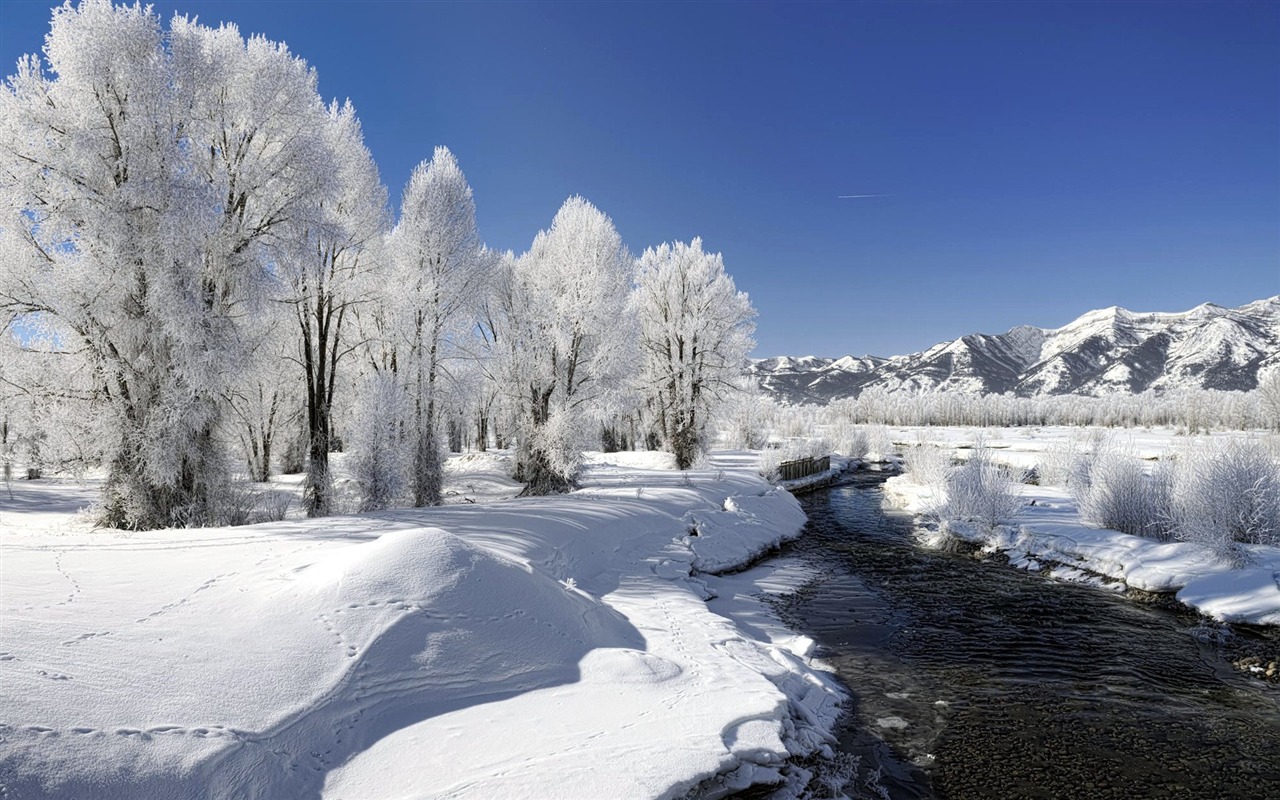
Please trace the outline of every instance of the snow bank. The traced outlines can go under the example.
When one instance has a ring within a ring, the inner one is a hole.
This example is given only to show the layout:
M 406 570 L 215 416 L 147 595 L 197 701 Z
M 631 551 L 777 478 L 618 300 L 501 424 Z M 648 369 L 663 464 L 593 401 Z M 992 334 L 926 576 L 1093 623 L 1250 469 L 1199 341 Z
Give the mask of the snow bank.
M 944 532 L 1007 553 L 1013 565 L 1036 570 L 1053 565 L 1050 576 L 1096 582 L 1095 576 L 1105 576 L 1107 588 L 1122 589 L 1127 586 L 1149 592 L 1174 593 L 1181 602 L 1219 621 L 1258 624 L 1280 624 L 1280 548 L 1253 545 L 1245 547 L 1251 558 L 1250 566 L 1235 569 L 1217 558 L 1207 546 L 1191 542 L 1162 542 L 1110 530 L 1087 527 L 1081 523 L 1074 503 L 1063 489 L 1021 485 L 1019 491 L 1026 503 L 1014 526 L 987 531 L 955 521 L 943 521 Z M 939 506 L 943 490 L 916 484 L 905 474 L 887 480 L 883 496 L 886 506 L 925 515 Z M 925 542 L 936 543 L 946 537 L 942 532 L 934 531 L 924 535 Z
M 725 455 L 693 474 L 661 469 L 654 456 L 595 459 L 581 490 L 567 496 L 220 529 L 123 533 L 25 527 L 20 506 L 0 518 L 3 577 L 0 609 L 0 795 L 18 797 L 194 798 L 211 796 L 364 798 L 498 796 L 671 797 L 700 785 L 711 794 L 738 783 L 784 780 L 787 758 L 825 748 L 842 694 L 820 668 L 807 662 L 808 645 L 757 611 L 740 620 L 730 612 L 749 608 L 745 588 L 705 574 L 737 568 L 799 531 L 805 519 L 793 497 L 765 485 L 746 456 Z M 494 486 L 478 458 L 458 468 L 454 477 Z
M 724 500 L 722 510 L 692 510 L 682 517 L 689 528 L 689 535 L 682 540 L 692 554 L 691 566 L 698 571 L 716 573 L 739 567 L 798 534 L 805 522 L 805 516 L 795 498 L 784 489 L 774 488 L 756 495 L 731 495 Z M 744 538 L 744 529 L 751 530 Z M 744 550 L 744 541 L 750 543 Z

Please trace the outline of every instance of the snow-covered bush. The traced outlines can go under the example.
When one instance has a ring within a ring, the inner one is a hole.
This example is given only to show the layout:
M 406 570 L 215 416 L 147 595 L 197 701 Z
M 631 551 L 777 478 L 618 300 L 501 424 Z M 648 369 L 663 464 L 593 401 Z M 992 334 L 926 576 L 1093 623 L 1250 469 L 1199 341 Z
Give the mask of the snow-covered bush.
M 1239 544 L 1280 545 L 1280 468 L 1265 446 L 1255 441 L 1212 442 L 1190 449 L 1180 457 L 1175 481 L 1173 507 L 1174 531 L 1178 538 L 1207 544 L 1219 555 L 1237 564 L 1248 559 Z
M 236 484 L 229 484 L 224 486 L 216 493 L 217 509 L 210 522 L 220 526 L 238 526 L 250 524 L 256 521 L 256 512 L 260 498 L 258 493 L 250 485 Z
M 373 374 L 365 383 L 361 394 L 365 402 L 357 409 L 352 432 L 353 446 L 349 462 L 352 478 L 359 488 L 362 511 L 383 509 L 393 505 L 406 494 L 409 484 L 409 451 L 402 444 L 402 425 L 408 414 L 405 391 L 394 373 L 381 372 Z
M 804 407 L 792 406 L 778 406 L 774 414 L 774 425 L 776 433 L 782 437 L 790 439 L 802 437 L 809 435 L 814 432 L 815 424 L 811 410 Z
M 870 438 L 866 430 L 848 420 L 840 419 L 829 425 L 829 433 L 833 446 L 834 451 L 849 458 L 860 459 L 864 458 L 870 450 Z
M 1142 461 L 1129 451 L 1113 448 L 1105 448 L 1088 458 L 1077 461 L 1074 478 L 1069 478 L 1070 491 L 1078 504 L 1081 519 L 1090 524 L 1131 534 L 1166 540 L 1171 534 L 1171 507 L 1173 484 L 1173 470 L 1167 463 L 1157 465 L 1149 476 Z
M 1074 437 L 1066 441 L 1055 442 L 1046 449 L 1036 466 L 1040 484 L 1065 488 L 1071 486 L 1074 478 L 1078 476 L 1088 456 L 1077 448 Z
M 1100 428 L 1089 431 L 1073 433 L 1067 440 L 1053 443 L 1048 447 L 1037 468 L 1041 485 L 1049 485 L 1078 490 L 1088 486 L 1094 463 L 1104 454 L 1114 449 L 1110 433 Z
M 893 452 L 894 448 L 887 429 L 884 425 L 870 425 L 865 428 L 868 440 L 867 457 L 873 458 L 880 461 L 886 461 Z
M 266 492 L 263 497 L 260 505 L 262 510 L 259 515 L 259 520 L 265 522 L 281 521 L 286 518 L 292 499 L 288 493 Z
M 923 486 L 942 486 L 952 466 L 952 458 L 950 450 L 926 443 L 920 442 L 913 445 L 903 453 L 903 471 L 913 482 Z
M 558 410 L 552 413 L 545 423 L 534 429 L 530 435 L 532 454 L 530 463 L 536 463 L 536 468 L 527 473 L 527 494 L 535 495 L 552 493 L 566 488 L 577 473 L 581 464 L 583 451 L 587 449 L 589 432 L 583 429 L 570 411 Z M 540 477 L 548 483 L 539 484 Z
M 779 464 L 786 460 L 780 448 L 766 448 L 760 451 L 757 463 L 757 469 L 759 474 L 769 480 L 773 480 L 777 474 Z
M 991 528 L 1018 515 L 1022 504 L 1017 493 L 1017 483 L 1007 469 L 991 461 L 986 451 L 978 451 L 964 464 L 948 472 L 945 477 L 946 503 L 938 515 L 946 519 L 957 519 L 977 522 Z

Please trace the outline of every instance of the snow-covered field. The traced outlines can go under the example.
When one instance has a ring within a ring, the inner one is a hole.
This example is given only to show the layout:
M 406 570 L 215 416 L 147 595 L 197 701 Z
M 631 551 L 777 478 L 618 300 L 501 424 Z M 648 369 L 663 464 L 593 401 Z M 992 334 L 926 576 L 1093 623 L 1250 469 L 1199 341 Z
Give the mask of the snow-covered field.
M 825 749 L 843 696 L 826 671 L 807 660 L 813 643 L 779 625 L 754 595 L 788 585 L 773 565 L 719 578 L 706 574 L 737 568 L 799 531 L 805 519 L 795 499 L 755 475 L 755 455 L 723 453 L 702 470 L 678 474 L 656 454 L 600 454 L 587 469 L 582 489 L 568 496 L 476 503 L 511 492 L 496 455 L 451 464 L 448 489 L 461 505 L 226 528 L 129 532 L 93 530 L 74 510 L 92 500 L 92 490 L 48 481 L 16 482 L 0 513 L 0 796 L 142 798 L 674 797 L 699 784 L 712 795 L 754 782 L 804 779 L 784 759 Z
M 1174 593 L 1180 601 L 1220 621 L 1280 625 L 1280 548 L 1260 545 L 1241 545 L 1250 558 L 1246 566 L 1232 566 L 1198 542 L 1163 542 L 1082 524 L 1075 502 L 1066 490 L 1053 486 L 1017 485 L 1023 506 L 1018 517 L 993 530 L 947 519 L 942 526 L 950 533 L 1007 553 L 1014 566 L 1047 571 L 1051 577 L 1091 582 L 1117 591 L 1129 586 L 1143 591 Z M 890 436 L 897 442 L 921 442 L 950 449 L 953 455 L 963 458 L 982 439 L 994 461 L 1024 469 L 1040 464 L 1051 447 L 1096 436 L 1111 436 L 1112 442 L 1148 460 L 1173 455 L 1186 439 L 1169 429 L 1097 430 L 1096 434 L 1068 428 L 978 430 L 969 428 L 890 429 Z M 917 484 L 909 474 L 890 478 L 883 491 L 886 505 L 920 514 L 927 513 L 945 500 L 939 487 Z M 1230 432 L 1213 434 L 1220 438 L 1257 437 L 1258 433 Z M 945 536 L 924 532 L 925 540 L 937 541 Z

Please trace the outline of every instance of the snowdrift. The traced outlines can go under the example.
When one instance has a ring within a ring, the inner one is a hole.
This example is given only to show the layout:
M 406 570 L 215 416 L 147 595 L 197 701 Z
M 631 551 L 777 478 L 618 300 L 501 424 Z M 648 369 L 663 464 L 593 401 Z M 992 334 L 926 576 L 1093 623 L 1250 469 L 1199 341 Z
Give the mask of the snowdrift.
M 0 790 L 13 797 L 196 798 L 517 796 L 672 797 L 701 783 L 727 786 L 783 779 L 785 758 L 825 748 L 842 694 L 829 677 L 806 662 L 808 644 L 712 613 L 706 573 L 735 568 L 799 531 L 805 519 L 793 497 L 771 489 L 753 474 L 747 457 L 725 456 L 703 473 L 679 474 L 640 462 L 594 465 L 583 490 L 560 497 L 223 529 L 139 533 L 26 530 L 18 513 L 3 519 L 4 588 L 0 634 Z

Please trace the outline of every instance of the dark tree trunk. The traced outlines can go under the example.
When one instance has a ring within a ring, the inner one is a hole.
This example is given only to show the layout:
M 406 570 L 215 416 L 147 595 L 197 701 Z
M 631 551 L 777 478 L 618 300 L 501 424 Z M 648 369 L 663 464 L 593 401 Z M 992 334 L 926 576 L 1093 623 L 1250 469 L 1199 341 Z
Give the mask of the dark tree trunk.
M 488 444 L 488 417 L 486 413 L 482 412 L 477 416 L 476 423 L 476 449 L 480 452 L 486 452 Z
M 450 452 L 459 453 L 463 452 L 463 426 L 460 420 L 455 418 L 451 418 L 448 424 L 448 439 Z

